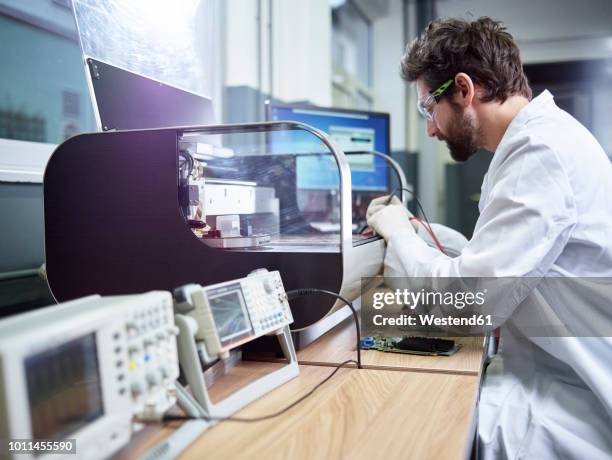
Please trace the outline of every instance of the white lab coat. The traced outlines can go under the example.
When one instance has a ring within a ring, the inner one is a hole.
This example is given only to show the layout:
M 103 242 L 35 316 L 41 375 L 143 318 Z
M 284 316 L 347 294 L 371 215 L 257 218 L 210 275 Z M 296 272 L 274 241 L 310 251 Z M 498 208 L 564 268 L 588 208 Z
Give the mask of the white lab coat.
M 412 232 L 406 231 L 393 235 L 389 240 L 385 260 L 385 276 L 420 277 L 554 277 L 612 277 L 612 165 L 596 139 L 571 116 L 557 107 L 549 91 L 544 91 L 519 112 L 509 126 L 494 155 L 483 184 L 479 205 L 480 215 L 472 238 L 459 257 L 449 258 L 427 245 Z M 487 369 L 479 405 L 479 453 L 481 458 L 572 459 L 612 459 L 612 338 L 592 337 L 529 338 L 522 327 L 543 310 L 560 316 L 571 310 L 579 322 L 582 315 L 598 314 L 609 330 L 612 319 L 612 299 L 602 300 L 585 289 L 580 292 L 581 300 L 577 305 L 564 302 L 577 292 L 541 292 L 537 287 L 516 309 L 502 327 L 500 351 Z

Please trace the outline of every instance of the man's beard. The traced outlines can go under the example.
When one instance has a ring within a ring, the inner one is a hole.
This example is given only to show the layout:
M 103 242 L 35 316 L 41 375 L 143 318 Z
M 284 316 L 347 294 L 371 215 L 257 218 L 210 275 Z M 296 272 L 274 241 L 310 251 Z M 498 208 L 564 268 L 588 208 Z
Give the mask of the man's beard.
M 447 146 L 453 159 L 458 162 L 465 162 L 480 149 L 478 138 L 479 133 L 472 116 L 468 114 L 459 107 L 451 105 L 456 118 L 449 125 L 448 136 L 441 136 L 441 140 L 446 141 Z

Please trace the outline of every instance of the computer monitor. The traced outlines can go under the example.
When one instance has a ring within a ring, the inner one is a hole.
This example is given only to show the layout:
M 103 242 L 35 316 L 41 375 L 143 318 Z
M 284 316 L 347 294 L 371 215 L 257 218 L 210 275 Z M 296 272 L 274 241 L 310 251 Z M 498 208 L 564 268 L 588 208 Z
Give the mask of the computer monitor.
M 351 170 L 353 191 L 374 192 L 384 192 L 389 190 L 389 171 L 387 162 L 382 158 L 371 155 L 350 155 L 350 152 L 375 151 L 390 154 L 390 115 L 386 113 L 318 107 L 314 106 L 269 104 L 267 118 L 272 121 L 285 120 L 302 122 L 324 131 L 338 144 L 347 155 Z M 331 163 L 328 156 L 298 156 L 296 168 L 297 180 L 297 188 L 304 190 L 330 190 L 338 187 L 337 165 Z

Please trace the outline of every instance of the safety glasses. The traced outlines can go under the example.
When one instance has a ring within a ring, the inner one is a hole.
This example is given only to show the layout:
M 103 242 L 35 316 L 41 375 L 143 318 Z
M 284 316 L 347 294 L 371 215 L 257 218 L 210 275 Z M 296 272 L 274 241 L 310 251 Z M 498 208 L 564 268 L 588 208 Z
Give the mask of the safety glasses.
M 425 99 L 417 101 L 417 107 L 418 111 L 426 120 L 430 121 L 434 121 L 434 112 L 435 106 L 439 101 L 440 98 L 454 82 L 454 79 L 450 79 L 434 90 L 429 92 L 429 95 Z

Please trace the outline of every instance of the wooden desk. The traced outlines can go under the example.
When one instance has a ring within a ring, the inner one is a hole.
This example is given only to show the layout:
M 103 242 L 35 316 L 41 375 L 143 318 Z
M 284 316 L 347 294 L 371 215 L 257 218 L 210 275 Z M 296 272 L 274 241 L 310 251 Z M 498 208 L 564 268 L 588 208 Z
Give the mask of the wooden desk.
M 224 422 L 211 428 L 193 443 L 179 458 L 183 460 L 264 458 L 269 459 L 340 459 L 407 458 L 430 459 L 458 459 L 467 457 L 473 435 L 473 424 L 479 380 L 477 376 L 439 373 L 403 372 L 346 368 L 341 370 L 310 397 L 284 414 L 270 420 L 253 423 Z M 253 403 L 235 415 L 242 417 L 254 417 L 272 413 L 287 405 L 309 391 L 332 371 L 328 366 L 300 366 L 300 376 Z M 137 444 L 151 446 L 151 439 L 160 440 L 168 431 L 167 426 L 134 441 L 127 459 L 143 453 L 146 448 L 138 449 Z M 258 362 L 247 364 L 261 370 L 274 364 Z
M 484 353 L 484 337 L 459 337 L 454 339 L 463 346 L 457 353 L 450 357 L 438 356 L 428 356 L 381 352 L 374 350 L 362 350 L 362 363 L 365 368 L 385 370 L 396 370 L 474 375 L 480 375 L 483 363 Z M 297 352 L 299 364 L 310 365 L 334 366 L 350 359 L 356 359 L 356 333 L 353 318 L 351 317 L 333 329 L 302 350 Z M 249 355 L 249 359 L 263 359 L 259 355 Z

